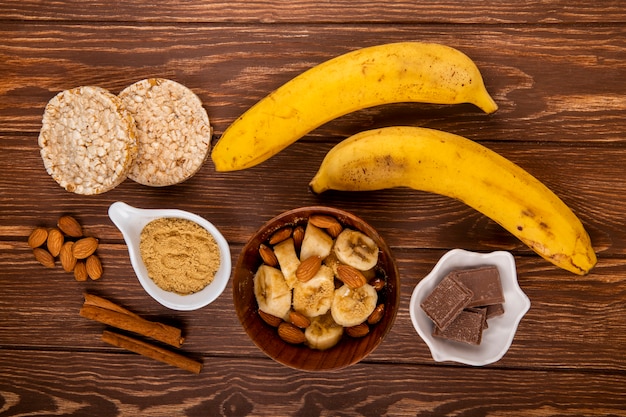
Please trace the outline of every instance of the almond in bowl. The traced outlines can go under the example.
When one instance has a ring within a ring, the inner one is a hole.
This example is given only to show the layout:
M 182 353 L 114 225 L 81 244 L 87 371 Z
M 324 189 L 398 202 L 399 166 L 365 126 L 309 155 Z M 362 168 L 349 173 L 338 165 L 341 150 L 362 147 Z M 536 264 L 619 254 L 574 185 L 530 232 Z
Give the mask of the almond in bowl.
M 388 246 L 375 229 L 353 214 L 334 208 L 317 206 L 294 209 L 281 214 L 266 223 L 253 235 L 242 250 L 233 274 L 233 297 L 236 311 L 244 329 L 256 345 L 267 355 L 279 363 L 295 369 L 310 371 L 322 371 L 345 368 L 364 359 L 380 344 L 393 325 L 398 307 L 400 286 L 397 267 Z M 348 266 L 351 258 L 349 249 L 337 255 L 337 247 L 345 249 L 351 246 L 356 248 L 360 245 L 369 250 L 366 255 L 353 253 L 354 259 L 369 259 L 371 263 L 365 270 Z M 337 243 L 343 230 L 352 236 L 342 244 Z

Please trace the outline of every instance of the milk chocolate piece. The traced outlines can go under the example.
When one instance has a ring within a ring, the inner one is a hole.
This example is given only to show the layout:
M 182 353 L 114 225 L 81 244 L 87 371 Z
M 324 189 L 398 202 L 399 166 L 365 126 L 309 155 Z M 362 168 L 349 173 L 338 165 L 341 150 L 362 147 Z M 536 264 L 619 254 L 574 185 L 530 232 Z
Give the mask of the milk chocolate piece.
M 504 314 L 504 306 L 501 304 L 493 304 L 485 307 L 487 311 L 486 310 L 487 319 L 489 319 L 493 317 L 499 316 Z
M 469 309 L 463 311 L 443 330 L 437 327 L 434 328 L 432 336 L 474 345 L 480 345 L 482 338 L 483 326 L 486 319 L 486 309 Z
M 478 268 L 454 271 L 450 275 L 473 292 L 474 296 L 468 305 L 469 307 L 480 306 L 485 306 L 495 304 L 500 304 L 504 302 L 504 297 L 499 273 L 497 267 L 493 266 L 487 266 Z
M 423 301 L 420 305 L 424 312 L 428 315 L 438 328 L 445 329 L 462 311 L 468 304 L 473 296 L 473 292 L 449 275 L 443 278 L 443 279 Z

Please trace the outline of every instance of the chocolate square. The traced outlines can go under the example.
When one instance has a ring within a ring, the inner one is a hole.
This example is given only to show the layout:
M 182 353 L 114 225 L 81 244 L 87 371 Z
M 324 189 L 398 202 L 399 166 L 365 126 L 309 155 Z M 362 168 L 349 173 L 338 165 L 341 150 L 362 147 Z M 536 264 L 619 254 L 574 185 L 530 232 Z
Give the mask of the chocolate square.
M 502 286 L 499 273 L 497 267 L 493 266 L 487 266 L 478 268 L 455 271 L 451 274 L 455 279 L 473 292 L 474 296 L 468 305 L 469 307 L 480 306 L 485 306 L 495 304 L 500 304 L 504 302 L 504 298 Z
M 435 326 L 432 336 L 474 345 L 480 345 L 482 338 L 483 326 L 486 319 L 486 310 L 482 309 L 463 310 L 444 330 Z
M 423 301 L 420 305 L 423 310 L 439 329 L 445 329 L 461 312 L 468 304 L 473 296 L 473 292 L 449 275 L 444 278 Z

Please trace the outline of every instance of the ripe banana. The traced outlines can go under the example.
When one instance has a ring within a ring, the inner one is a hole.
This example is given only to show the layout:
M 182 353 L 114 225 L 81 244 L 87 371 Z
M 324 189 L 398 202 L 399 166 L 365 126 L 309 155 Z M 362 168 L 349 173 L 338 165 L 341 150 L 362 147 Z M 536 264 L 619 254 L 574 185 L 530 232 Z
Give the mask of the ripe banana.
M 326 314 L 313 318 L 310 325 L 304 331 L 307 346 L 313 349 L 326 350 L 336 345 L 340 340 L 344 331 L 344 327 L 335 323 L 330 312 L 326 313 Z
M 249 168 L 266 160 L 324 123 L 354 111 L 379 105 L 402 102 L 422 102 L 440 104 L 472 103 L 488 114 L 497 110 L 497 106 L 485 88 L 481 74 L 472 60 L 461 52 L 453 48 L 438 44 L 414 42 L 401 42 L 368 47 L 347 53 L 320 64 L 301 74 L 271 93 L 243 114 L 227 128 L 213 149 L 211 156 L 217 171 L 229 171 Z
M 335 322 L 345 327 L 349 327 L 357 325 L 366 321 L 377 305 L 378 295 L 373 286 L 366 284 L 358 288 L 352 290 L 347 284 L 335 290 L 331 308 L 331 313 Z
M 312 256 L 318 256 L 324 259 L 330 254 L 333 243 L 333 238 L 323 230 L 315 226 L 309 222 L 306 227 L 300 251 L 300 258 L 302 261 Z
M 443 195 L 460 200 L 494 220 L 544 258 L 559 267 L 580 275 L 588 273 L 597 261 L 590 239 L 581 222 L 565 203 L 543 184 L 520 167 L 496 153 L 472 141 L 456 135 L 435 130 L 415 127 L 391 127 L 362 132 L 343 141 L 329 151 L 309 186 L 315 194 L 329 189 L 349 191 L 372 190 L 403 186 Z
M 296 270 L 300 264 L 300 260 L 297 255 L 293 238 L 288 238 L 274 246 L 274 253 L 278 261 L 280 269 L 289 288 L 293 290 L 296 280 Z
M 287 284 L 281 271 L 275 268 L 265 265 L 261 265 L 254 276 L 254 293 L 259 309 L 266 313 L 277 317 L 286 318 L 291 308 L 292 293 Z
M 296 281 L 293 291 L 293 297 L 292 301 L 294 310 L 310 318 L 325 314 L 331 307 L 335 288 L 334 285 L 334 275 L 332 269 L 324 265 L 322 265 L 316 275 L 312 278 L 305 282 Z

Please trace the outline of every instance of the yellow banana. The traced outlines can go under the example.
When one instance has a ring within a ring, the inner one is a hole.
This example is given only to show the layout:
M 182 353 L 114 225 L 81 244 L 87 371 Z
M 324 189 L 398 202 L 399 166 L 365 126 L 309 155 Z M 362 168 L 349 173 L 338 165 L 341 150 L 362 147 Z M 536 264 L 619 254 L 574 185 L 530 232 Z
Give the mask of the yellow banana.
M 460 51 L 444 45 L 414 42 L 401 42 L 368 47 L 350 52 L 320 64 L 301 74 L 271 93 L 248 110 L 227 128 L 213 149 L 211 156 L 217 171 L 232 171 L 252 167 L 268 159 L 314 129 L 331 120 L 357 110 L 384 104 L 403 102 L 422 102 L 442 104 L 472 103 L 487 113 L 493 113 L 498 107 L 485 88 L 481 74 L 472 60 Z
M 580 275 L 588 273 L 596 263 L 596 256 L 587 233 L 581 222 L 565 203 L 542 183 L 517 165 L 498 154 L 468 139 L 453 134 L 430 129 L 414 127 L 388 127 L 359 133 L 341 142 L 328 152 L 318 171 L 310 183 L 311 190 L 316 194 L 330 189 L 348 191 L 376 190 L 402 186 L 443 195 L 459 200 L 489 217 L 517 237 L 542 257 L 559 267 Z

